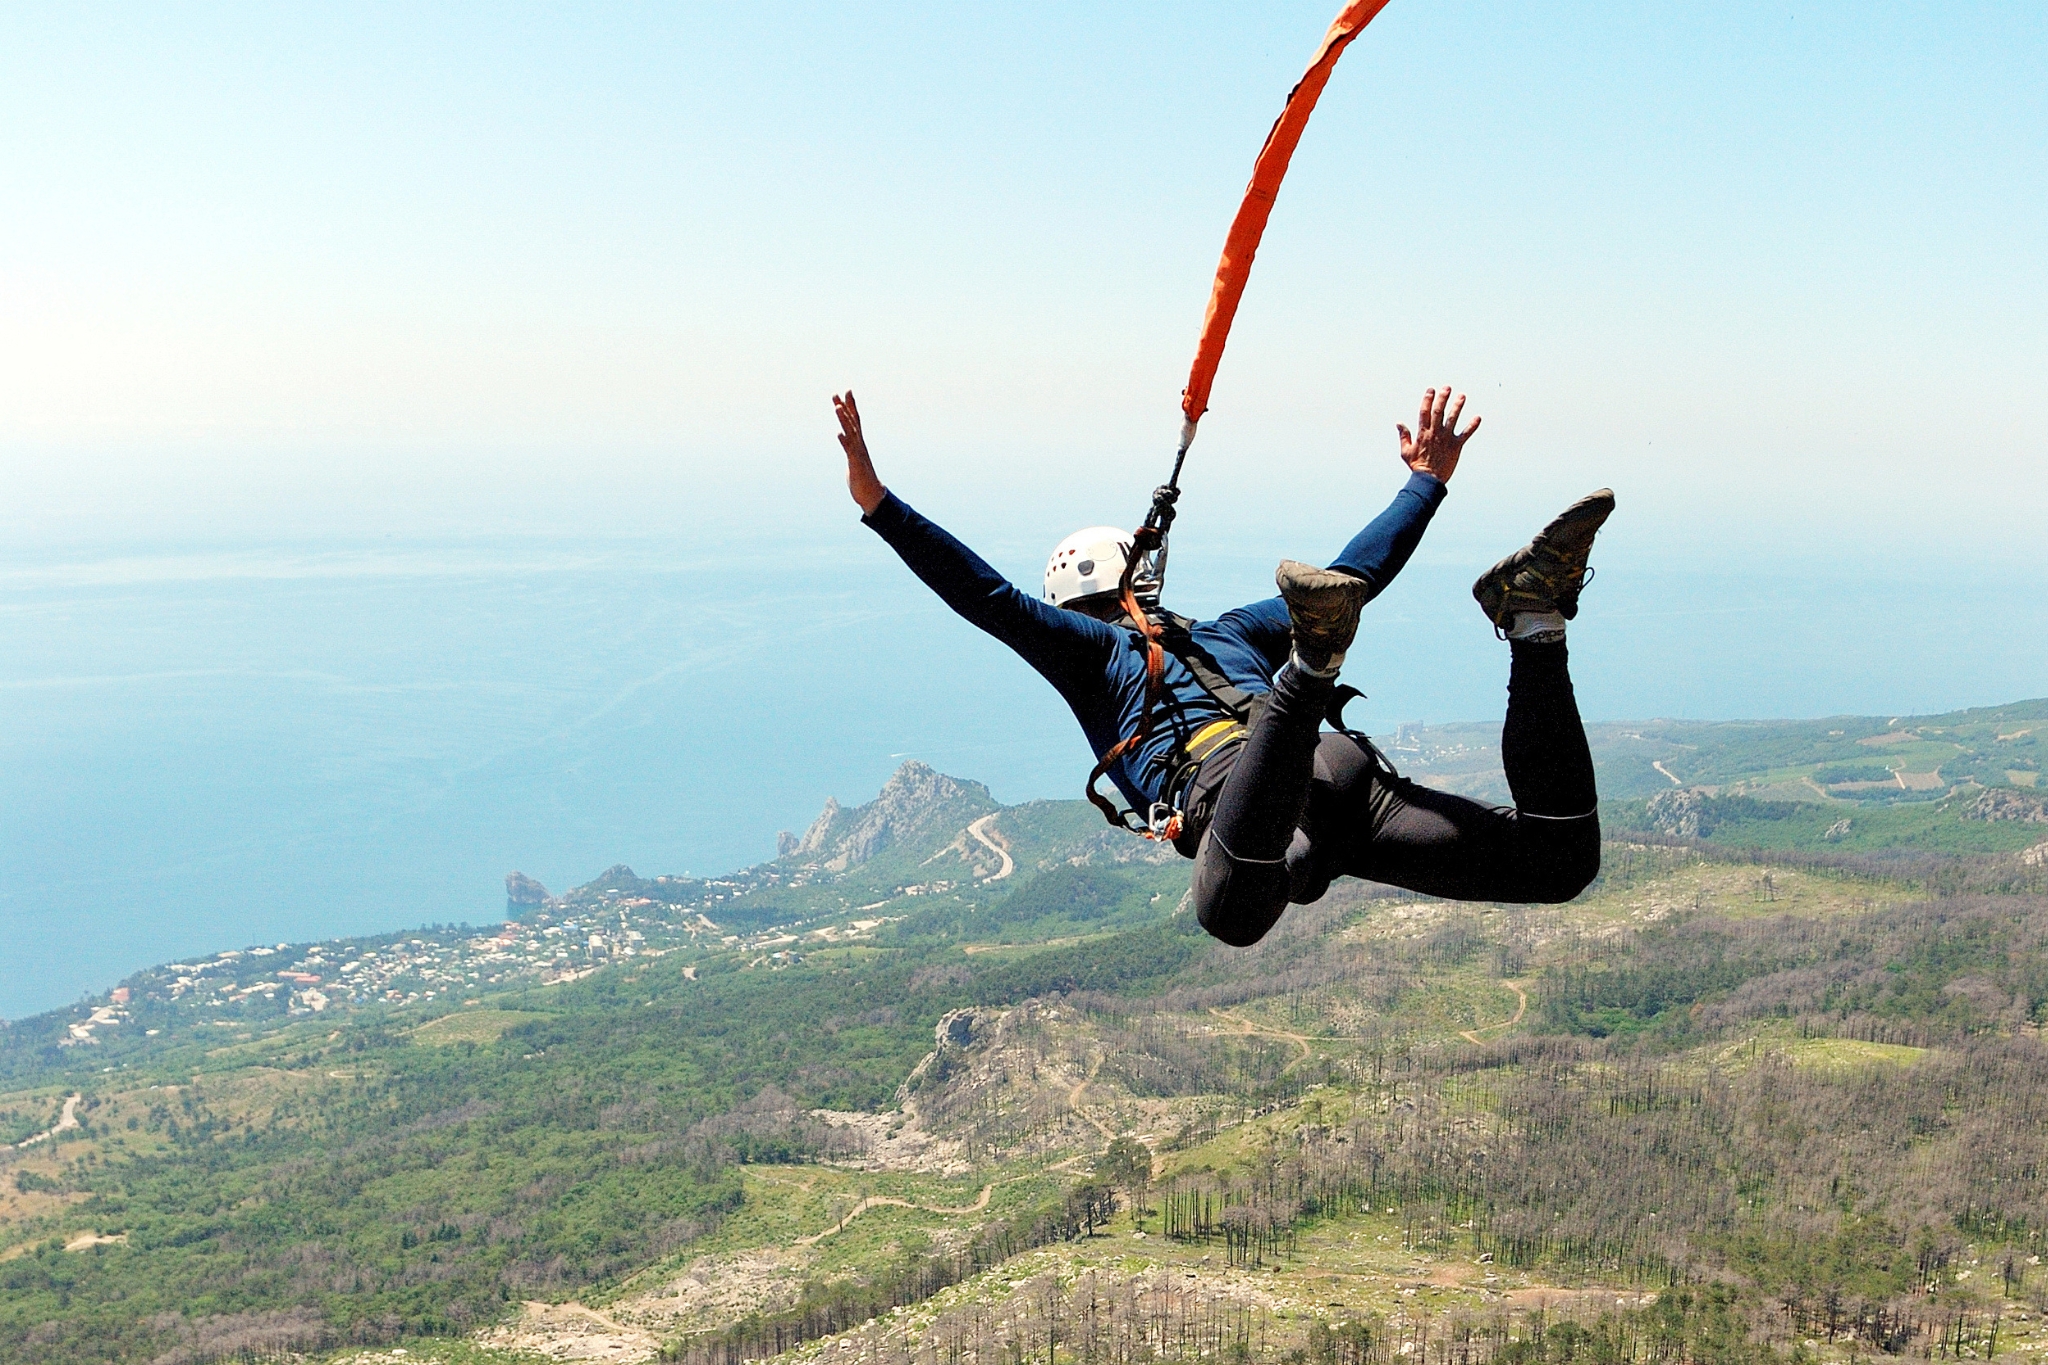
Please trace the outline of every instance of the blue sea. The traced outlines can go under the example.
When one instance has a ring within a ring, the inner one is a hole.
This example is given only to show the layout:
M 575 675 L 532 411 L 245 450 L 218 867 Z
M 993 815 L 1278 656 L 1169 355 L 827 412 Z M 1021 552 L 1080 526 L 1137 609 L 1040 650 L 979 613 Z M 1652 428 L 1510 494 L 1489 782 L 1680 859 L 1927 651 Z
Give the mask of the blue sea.
M 953 620 L 870 538 L 852 527 L 829 544 L 691 535 L 70 550 L 0 558 L 0 1016 L 21 1017 L 103 989 L 139 966 L 229 947 L 500 917 L 503 874 L 517 868 L 559 891 L 622 861 L 644 873 L 720 871 L 771 857 L 778 829 L 802 829 L 828 796 L 860 802 L 906 757 L 988 784 L 1002 801 L 1076 796 L 1088 759 L 1059 700 L 1001 649 Z M 1882 571 L 1817 561 L 1697 572 L 1620 544 L 1573 632 L 1575 673 L 1589 718 L 1925 712 L 2048 694 L 2048 606 L 2027 574 L 1963 580 L 1938 564 Z M 1371 611 L 1350 675 L 1372 698 L 1352 714 L 1370 727 L 1499 716 L 1507 660 L 1467 597 L 1471 555 L 1424 556 Z M 1203 615 L 1264 592 L 1274 553 L 1179 553 L 1174 604 Z M 1019 539 L 990 557 L 1030 584 L 1039 549 Z

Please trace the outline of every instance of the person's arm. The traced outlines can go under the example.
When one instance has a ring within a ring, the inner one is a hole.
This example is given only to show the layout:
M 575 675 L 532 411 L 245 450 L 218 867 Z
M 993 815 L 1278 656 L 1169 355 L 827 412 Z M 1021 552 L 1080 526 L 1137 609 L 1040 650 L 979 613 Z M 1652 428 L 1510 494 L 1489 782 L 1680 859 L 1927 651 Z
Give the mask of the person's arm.
M 1269 683 L 1273 675 L 1286 660 L 1292 648 L 1291 623 L 1284 600 L 1277 596 L 1237 607 L 1224 613 L 1213 623 L 1213 630 L 1231 645 L 1244 652 L 1239 658 L 1256 662 L 1251 672 L 1262 683 Z M 1225 657 L 1229 648 L 1211 644 L 1211 651 L 1225 667 L 1225 673 L 1242 686 L 1243 679 L 1233 673 L 1230 664 L 1235 661 Z
M 852 393 L 833 399 L 842 424 L 841 445 L 847 451 L 849 491 L 863 512 L 862 520 L 891 546 L 915 574 L 960 616 L 1012 648 L 1065 694 L 1071 687 L 1100 686 L 1106 662 L 1121 640 L 1117 631 L 1105 623 L 1057 607 L 1024 593 L 957 539 L 912 509 L 879 482 L 866 447 Z
M 1412 473 L 1389 507 L 1355 537 L 1329 566 L 1355 573 L 1369 584 L 1368 600 L 1385 590 L 1406 564 L 1447 492 L 1447 485 L 1459 462 L 1464 445 L 1480 426 L 1476 416 L 1461 434 L 1456 427 L 1466 400 L 1446 386 L 1426 390 L 1421 403 L 1416 434 L 1397 423 L 1401 457 Z
M 894 494 L 885 492 L 876 509 L 861 520 L 884 539 L 918 578 L 964 619 L 1008 645 L 1063 691 L 1072 684 L 1101 679 L 1104 663 L 1119 641 L 1116 629 L 1102 622 L 1052 605 L 1023 592 L 953 536 L 916 512 Z
M 1481 424 L 1476 416 L 1461 434 L 1455 430 L 1465 400 L 1447 387 L 1425 391 L 1418 420 L 1419 437 L 1397 423 L 1401 457 L 1412 473 L 1386 510 L 1355 537 L 1329 566 L 1354 572 L 1369 584 L 1368 600 L 1382 592 L 1406 564 L 1438 506 L 1447 494 L 1446 484 L 1456 468 L 1465 443 Z M 1278 667 L 1291 649 L 1291 629 L 1285 602 L 1277 596 L 1247 604 L 1224 614 L 1215 624 L 1218 629 Z
M 1367 601 L 1378 596 L 1402 570 L 1420 541 L 1436 509 L 1447 494 L 1446 486 L 1426 473 L 1413 472 L 1387 508 L 1353 538 L 1329 566 L 1355 574 L 1368 584 Z
M 849 492 L 865 517 L 873 513 L 889 492 L 878 479 L 869 453 L 865 445 L 861 421 L 853 393 L 849 390 L 843 395 L 833 395 L 834 409 L 843 429 L 838 438 L 847 457 Z
M 1350 571 L 1368 582 L 1368 602 L 1390 584 L 1410 557 L 1446 491 L 1444 484 L 1419 471 L 1412 474 L 1387 508 L 1354 538 L 1328 567 Z M 1216 627 L 1267 661 L 1270 670 L 1278 668 L 1291 650 L 1291 623 L 1284 600 L 1276 596 L 1237 607 L 1218 618 Z

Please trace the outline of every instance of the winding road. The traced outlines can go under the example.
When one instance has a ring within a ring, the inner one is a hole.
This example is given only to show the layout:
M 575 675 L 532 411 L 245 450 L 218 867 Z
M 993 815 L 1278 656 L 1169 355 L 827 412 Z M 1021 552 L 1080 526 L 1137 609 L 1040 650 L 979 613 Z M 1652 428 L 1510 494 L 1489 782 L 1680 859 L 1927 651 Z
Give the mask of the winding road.
M 999 812 L 986 815 L 971 823 L 967 830 L 968 835 L 997 856 L 1000 861 L 999 870 L 982 881 L 989 882 L 1001 881 L 1010 877 L 1014 870 L 1014 862 L 1005 845 L 999 842 L 1000 834 L 992 838 L 986 831 L 986 827 L 997 818 Z
M 25 1139 L 15 1147 L 23 1148 L 53 1139 L 60 1133 L 81 1126 L 76 1113 L 83 1095 L 75 1093 L 67 1098 L 63 1105 L 58 1122 L 50 1129 Z

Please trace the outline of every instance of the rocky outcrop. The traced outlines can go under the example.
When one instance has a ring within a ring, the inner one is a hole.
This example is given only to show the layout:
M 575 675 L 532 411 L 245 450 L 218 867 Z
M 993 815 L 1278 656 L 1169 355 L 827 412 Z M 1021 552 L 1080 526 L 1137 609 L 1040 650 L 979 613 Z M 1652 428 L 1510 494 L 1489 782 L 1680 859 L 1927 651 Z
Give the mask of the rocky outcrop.
M 1688 788 L 1663 792 L 1648 802 L 1647 813 L 1652 826 L 1657 832 L 1676 838 L 1694 839 L 1701 837 L 1705 797 L 1698 789 Z
M 507 873 L 505 879 L 507 903 L 514 911 L 543 905 L 551 895 L 543 884 L 517 871 Z
M 969 1047 L 992 1036 L 1005 1011 L 984 1007 L 970 1007 L 951 1011 L 944 1015 L 935 1027 L 935 1044 L 939 1047 L 951 1046 L 961 1048 Z
M 1989 822 L 2013 822 L 2029 824 L 2048 824 L 2048 807 L 2040 799 L 2001 789 L 1989 789 L 1965 804 L 1960 812 L 1965 818 Z
M 777 837 L 778 865 L 766 863 L 730 873 L 710 883 L 687 875 L 643 878 L 627 865 L 615 865 L 585 884 L 551 899 L 539 884 L 521 877 L 550 906 L 578 907 L 642 899 L 704 911 L 714 899 L 722 904 L 711 912 L 722 924 L 742 900 L 742 924 L 747 913 L 780 914 L 772 897 L 748 899 L 753 893 L 778 887 L 803 886 L 820 874 L 837 874 L 887 853 L 881 876 L 902 872 L 904 884 L 926 883 L 962 875 L 957 862 L 919 871 L 950 844 L 969 844 L 967 829 L 979 818 L 1002 809 L 982 784 L 947 776 L 913 760 L 892 774 L 873 801 L 850 810 L 831 798 L 801 837 L 784 830 Z M 968 857 L 967 874 L 975 875 L 978 866 Z
M 886 783 L 874 801 L 848 811 L 832 798 L 800 839 L 778 838 L 782 856 L 817 865 L 835 873 L 865 862 L 890 849 L 913 846 L 932 839 L 952 840 L 965 823 L 998 807 L 984 785 L 947 776 L 914 759 L 904 763 Z
M 828 797 L 820 814 L 800 838 L 792 838 L 786 830 L 778 836 L 778 846 L 782 847 L 787 839 L 786 856 L 805 856 L 814 854 L 822 850 L 833 826 L 838 821 L 843 809 L 834 797 Z

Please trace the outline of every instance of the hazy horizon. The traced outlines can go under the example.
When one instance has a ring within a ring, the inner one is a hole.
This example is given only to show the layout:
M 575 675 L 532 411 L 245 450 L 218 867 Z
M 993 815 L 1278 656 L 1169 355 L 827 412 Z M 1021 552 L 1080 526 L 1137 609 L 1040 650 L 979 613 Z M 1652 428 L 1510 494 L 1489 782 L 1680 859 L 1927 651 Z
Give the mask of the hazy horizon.
M 504 872 L 518 868 L 560 891 L 622 861 L 644 873 L 720 872 L 772 857 L 777 829 L 802 830 L 827 798 L 864 802 L 905 757 L 987 784 L 1005 802 L 1076 796 L 1088 761 L 1077 729 L 1054 693 L 999 646 L 952 617 L 848 514 L 829 543 L 774 543 L 764 577 L 735 584 L 725 563 L 762 547 L 725 541 L 374 543 L 28 562 L 0 556 L 0 694 L 7 697 L 0 799 L 15 814 L 0 859 L 0 1015 L 55 1007 L 145 965 L 229 947 L 498 917 Z M 1573 635 L 1574 669 L 1588 719 L 1926 713 L 2041 694 L 2048 611 L 2022 580 L 1946 605 L 1942 577 L 1687 580 L 1617 528 Z M 1347 676 L 1371 695 L 1349 718 L 1380 735 L 1407 721 L 1498 720 L 1507 658 L 1471 601 L 1455 492 L 1416 562 L 1369 613 Z M 1191 534 L 1175 559 L 1171 598 L 1205 615 L 1264 592 L 1277 551 L 1227 552 Z M 1014 578 L 1036 569 L 1034 545 L 979 537 L 982 548 Z M 1896 654 L 1955 656 L 1950 670 L 1896 668 Z M 948 518 L 971 540 L 986 514 Z
M 0 848 L 0 1015 L 56 1004 L 179 952 L 487 914 L 504 870 L 581 881 L 615 860 L 662 872 L 751 863 L 832 795 L 861 799 L 908 753 L 1016 799 L 1074 794 L 1085 766 L 1070 718 L 1028 671 L 951 620 L 858 524 L 844 495 L 827 394 L 859 392 L 884 481 L 1029 585 L 1047 548 L 1076 525 L 1135 520 L 1164 471 L 1215 256 L 1258 145 L 1335 4 L 1267 5 L 663 9 L 210 5 L 42 10 L 15 23 L 0 61 L 0 159 L 14 208 L 0 223 L 0 745 L 10 829 Z M 1466 596 L 1472 576 L 1569 500 L 1604 483 L 1621 499 L 1572 648 L 1587 715 L 1603 719 L 1925 712 L 2048 694 L 2040 527 L 2048 523 L 2048 259 L 2048 16 L 2030 4 L 1670 8 L 1394 3 L 1339 66 L 1279 200 L 1190 465 L 1174 564 L 1176 604 L 1200 613 L 1263 594 L 1275 559 L 1339 546 L 1399 483 L 1392 433 L 1427 384 L 1455 382 L 1486 421 L 1417 560 L 1367 622 L 1367 726 L 1498 716 L 1505 661 Z

